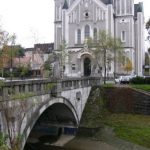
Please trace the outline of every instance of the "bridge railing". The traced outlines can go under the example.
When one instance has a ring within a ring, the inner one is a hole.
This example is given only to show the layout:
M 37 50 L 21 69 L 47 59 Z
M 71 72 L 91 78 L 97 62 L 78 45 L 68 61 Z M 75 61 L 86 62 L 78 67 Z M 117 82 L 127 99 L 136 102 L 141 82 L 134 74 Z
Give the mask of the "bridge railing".
M 65 79 L 67 80 L 63 79 L 61 82 L 61 86 L 63 91 L 68 90 L 82 88 L 90 86 L 93 86 L 100 85 L 100 78 L 92 77 L 85 77 L 87 78 L 83 77 L 85 78 L 75 78 Z
M 92 77 L 85 77 L 83 78 L 68 78 L 60 80 L 50 79 L 29 80 L 24 80 L 12 81 L 6 81 L 2 87 L 0 89 L 0 100 L 9 100 L 14 98 L 14 94 L 15 95 L 22 93 L 31 93 L 29 94 L 34 95 L 51 94 L 57 96 L 58 93 L 61 93 L 61 91 L 71 90 L 75 89 L 80 88 L 91 86 L 100 85 L 100 78 Z

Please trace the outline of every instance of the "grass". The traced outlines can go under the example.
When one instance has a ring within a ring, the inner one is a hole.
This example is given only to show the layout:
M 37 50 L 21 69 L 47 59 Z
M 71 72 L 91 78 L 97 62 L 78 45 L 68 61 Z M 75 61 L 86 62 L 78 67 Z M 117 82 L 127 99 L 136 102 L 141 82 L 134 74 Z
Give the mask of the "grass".
M 14 95 L 13 94 L 11 98 L 15 100 L 19 99 L 22 100 L 26 99 L 27 98 L 32 97 L 36 94 L 32 92 L 27 92 L 29 93 L 19 93 Z
M 114 87 L 114 84 L 112 83 L 107 83 L 105 84 L 104 84 L 101 86 L 107 88 Z
M 108 116 L 103 120 L 105 125 L 106 125 L 110 126 L 114 128 L 114 131 L 119 138 L 135 143 L 143 146 L 146 147 L 150 148 L 150 116 L 139 115 L 127 114 L 112 114 Z
M 135 84 L 131 84 L 131 87 L 138 89 L 139 89 L 150 92 L 150 85 L 146 84 L 137 85 Z
M 113 114 L 107 111 L 107 108 L 105 108 L 105 100 L 103 100 L 103 97 L 96 97 L 95 101 L 92 96 L 90 96 L 87 103 L 82 116 L 81 123 L 83 126 L 91 128 L 98 127 L 110 126 L 111 127 L 114 129 L 115 135 L 121 139 L 140 145 L 146 147 L 150 148 L 150 116 L 141 115 L 131 114 Z M 93 90 L 93 94 L 90 94 L 94 96 L 98 95 Z

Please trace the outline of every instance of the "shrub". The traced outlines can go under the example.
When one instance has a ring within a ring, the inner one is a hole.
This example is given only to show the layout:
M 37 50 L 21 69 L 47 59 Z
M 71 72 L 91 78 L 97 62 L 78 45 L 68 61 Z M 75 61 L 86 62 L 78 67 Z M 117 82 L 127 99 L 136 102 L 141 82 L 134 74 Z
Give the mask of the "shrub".
M 131 79 L 130 82 L 130 83 L 135 84 L 145 84 L 145 79 L 142 77 L 137 76 L 137 77 Z
M 150 84 L 150 76 L 149 78 L 145 78 L 145 84 Z
M 0 150 L 8 150 L 8 147 L 6 141 L 7 138 L 4 134 L 0 133 Z

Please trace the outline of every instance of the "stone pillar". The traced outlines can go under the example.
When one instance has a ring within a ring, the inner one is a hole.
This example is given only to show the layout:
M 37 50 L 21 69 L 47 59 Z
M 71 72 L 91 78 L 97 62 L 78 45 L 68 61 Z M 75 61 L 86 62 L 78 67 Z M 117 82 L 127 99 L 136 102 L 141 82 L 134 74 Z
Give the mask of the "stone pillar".
M 33 92 L 34 92 L 38 91 L 36 89 L 36 84 L 33 84 Z
M 3 97 L 6 98 L 8 97 L 8 87 L 4 87 L 3 90 Z
M 19 93 L 19 86 L 17 85 L 15 85 L 15 93 Z
M 29 92 L 29 85 L 27 84 L 25 84 L 25 93 Z
M 44 91 L 44 84 L 42 82 L 41 87 L 41 91 Z
M 56 91 L 57 93 L 57 97 L 61 96 L 62 86 L 62 82 L 60 81 L 58 82 L 57 83 L 57 87 Z

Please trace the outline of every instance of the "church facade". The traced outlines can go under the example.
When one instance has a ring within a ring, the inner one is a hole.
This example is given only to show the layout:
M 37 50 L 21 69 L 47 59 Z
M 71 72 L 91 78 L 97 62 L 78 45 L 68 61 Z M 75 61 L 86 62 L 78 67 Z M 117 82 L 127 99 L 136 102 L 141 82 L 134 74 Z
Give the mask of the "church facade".
M 123 50 L 126 56 L 128 57 L 132 64 L 132 71 L 129 73 L 134 73 L 138 75 L 142 75 L 143 71 L 144 55 L 144 22 L 143 3 L 134 4 L 134 0 L 55 0 L 55 37 L 54 46 L 55 50 L 59 50 L 61 44 L 65 41 L 66 45 L 65 50 L 68 54 L 65 59 L 64 69 L 63 76 L 74 77 L 91 76 L 95 76 L 99 75 L 100 71 L 98 67 L 96 66 L 94 56 L 92 53 L 92 49 L 89 49 L 85 43 L 86 39 L 89 38 L 96 39 L 99 31 L 104 31 L 109 34 L 113 37 L 120 39 L 123 45 Z M 118 63 L 114 69 L 114 62 L 111 62 L 107 68 L 107 76 L 113 76 L 114 72 L 118 74 L 126 73 L 125 72 L 122 65 L 121 67 Z M 104 71 L 103 65 L 101 68 L 102 72 Z

